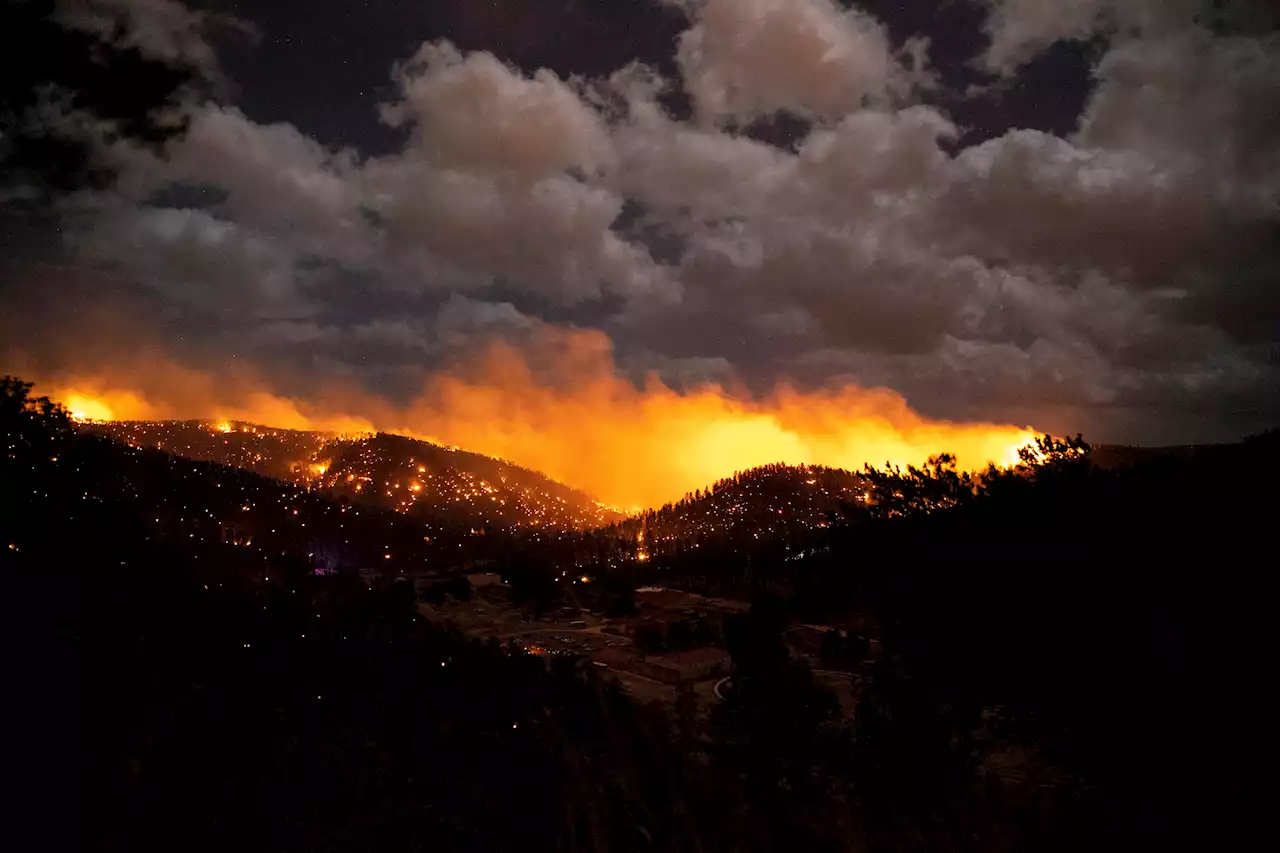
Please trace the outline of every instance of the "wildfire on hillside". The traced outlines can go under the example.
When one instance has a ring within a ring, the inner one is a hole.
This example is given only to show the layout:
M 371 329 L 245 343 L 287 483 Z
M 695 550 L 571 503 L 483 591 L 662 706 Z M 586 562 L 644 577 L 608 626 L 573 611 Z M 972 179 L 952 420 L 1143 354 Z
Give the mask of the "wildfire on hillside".
M 497 344 L 465 370 L 431 375 L 416 398 L 403 405 L 352 389 L 329 389 L 310 397 L 288 398 L 260 381 L 247 390 L 242 376 L 232 385 L 210 375 L 171 366 L 138 374 L 137 384 L 122 385 L 119 369 L 107 376 L 79 375 L 49 382 L 42 389 L 82 418 L 99 420 L 215 417 L 222 422 L 256 422 L 280 428 L 321 430 L 345 433 L 394 432 L 509 460 L 591 493 L 608 505 L 630 507 L 659 505 L 737 471 L 775 462 L 859 469 L 865 464 L 918 464 L 939 451 L 955 454 L 962 469 L 1017 463 L 1017 451 L 1036 435 L 1031 428 L 988 423 L 958 423 L 927 419 L 912 410 L 902 396 L 890 390 L 852 387 L 809 392 L 782 385 L 766 396 L 750 397 L 713 384 L 687 391 L 676 391 L 652 375 L 639 387 L 619 375 L 608 348 L 594 335 L 586 333 L 551 381 L 513 347 Z

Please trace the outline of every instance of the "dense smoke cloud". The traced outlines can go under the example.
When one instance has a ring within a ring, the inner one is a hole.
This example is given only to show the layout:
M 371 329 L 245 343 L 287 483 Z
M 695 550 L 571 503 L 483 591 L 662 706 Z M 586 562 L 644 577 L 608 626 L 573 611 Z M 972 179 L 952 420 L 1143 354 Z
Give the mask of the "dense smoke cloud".
M 291 124 L 255 121 L 230 100 L 186 102 L 187 133 L 160 154 L 60 114 L 48 119 L 87 136 L 119 175 L 115 187 L 62 199 L 57 250 L 19 245 L 3 269 L 5 365 L 65 387 L 82 380 L 134 393 L 155 412 L 199 414 L 144 389 L 149 363 L 205 377 L 242 369 L 254 389 L 303 410 L 335 382 L 346 389 L 328 413 L 439 437 L 541 466 L 579 485 L 613 488 L 588 472 L 626 443 L 590 452 L 589 424 L 613 431 L 630 416 L 668 442 L 697 440 L 662 432 L 644 410 L 645 395 L 694 408 L 789 411 L 777 388 L 804 395 L 816 421 L 888 387 L 930 421 L 1017 424 L 1117 441 L 1156 443 L 1232 438 L 1277 418 L 1277 204 L 1280 198 L 1280 44 L 1264 17 L 1233 9 L 1212 21 L 1197 17 L 1203 3 L 991 1 L 985 30 L 991 41 L 969 62 L 1009 80 L 1064 38 L 1096 41 L 1093 87 L 1071 135 L 1015 128 L 973 144 L 935 92 L 925 41 L 895 36 L 865 8 L 823 0 L 708 0 L 677 4 L 688 18 L 665 71 L 633 64 L 589 80 L 511 64 L 506 58 L 437 40 L 387 62 L 388 91 L 367 101 L 400 140 L 391 150 L 332 149 Z M 496 341 L 515 348 L 514 375 L 527 367 L 573 411 L 580 462 L 533 459 L 520 430 L 552 447 L 550 420 L 520 400 L 499 369 L 464 384 L 496 389 L 472 427 L 437 400 Z M 162 0 L 89 4 L 123 23 L 111 36 L 216 69 L 197 15 Z M 550 329 L 565 338 L 597 341 L 603 353 L 584 374 L 538 354 Z M 772 145 L 746 130 L 754 120 L 786 114 L 803 122 L 791 145 Z M 655 458 L 675 451 L 630 429 L 628 438 Z M 674 477 L 683 488 L 730 471 L 708 469 Z M 896 424 L 914 423 L 896 396 L 886 404 Z M 595 398 L 582 382 L 612 389 Z

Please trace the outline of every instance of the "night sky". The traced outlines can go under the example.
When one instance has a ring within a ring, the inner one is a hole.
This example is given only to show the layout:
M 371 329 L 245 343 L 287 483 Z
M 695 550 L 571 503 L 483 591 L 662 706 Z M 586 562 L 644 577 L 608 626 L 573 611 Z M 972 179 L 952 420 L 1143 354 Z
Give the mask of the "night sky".
M 151 372 L 158 363 L 196 376 L 235 377 L 280 397 L 318 400 L 335 381 L 394 407 L 420 396 L 429 377 L 467 372 L 496 341 L 511 348 L 538 383 L 565 393 L 608 372 L 643 387 L 649 374 L 677 392 L 713 383 L 735 400 L 765 399 L 782 383 L 802 394 L 852 387 L 893 389 L 926 418 L 1011 424 L 1123 443 L 1164 444 L 1237 438 L 1280 421 L 1280 45 L 1270 4 L 1163 0 L 945 0 L 941 2 L 794 0 L 333 0 L 175 3 L 170 0 L 69 0 L 59 4 L 70 28 L 112 19 L 116 36 L 149 55 L 197 67 L 204 80 L 183 102 L 190 129 L 161 156 L 78 124 L 119 177 L 114 186 L 65 195 L 53 216 L 14 212 L 21 188 L 6 183 L 0 317 L 2 369 L 54 384 L 96 382 L 136 391 L 161 408 L 173 389 Z M 50 127 L 67 127 L 67 115 L 46 114 Z

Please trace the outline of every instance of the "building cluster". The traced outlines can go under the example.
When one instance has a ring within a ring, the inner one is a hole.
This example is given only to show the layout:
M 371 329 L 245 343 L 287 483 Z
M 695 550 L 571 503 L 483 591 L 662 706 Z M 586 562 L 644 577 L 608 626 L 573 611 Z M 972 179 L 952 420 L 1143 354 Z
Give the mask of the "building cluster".
M 633 615 L 610 623 L 608 627 L 631 640 L 630 645 L 607 648 L 592 657 L 595 664 L 603 668 L 633 673 L 652 680 L 673 684 L 696 682 L 723 675 L 729 668 L 729 656 L 721 647 L 724 619 L 746 612 L 749 606 L 746 602 L 707 597 L 694 593 L 658 587 L 642 587 L 634 592 L 636 610 Z
M 497 641 L 537 656 L 569 658 L 617 676 L 631 689 L 663 686 L 696 685 L 726 675 L 731 660 L 721 646 L 723 620 L 746 611 L 748 604 L 658 588 L 640 588 L 634 592 L 634 613 L 610 618 L 586 606 L 590 600 L 568 593 L 560 604 L 537 616 L 512 601 L 512 590 L 498 574 L 476 567 L 465 575 L 468 585 L 464 599 L 452 595 L 418 605 L 424 616 L 458 628 L 470 636 Z M 386 575 L 372 582 L 386 582 Z
M 721 649 L 713 647 L 705 647 L 683 651 L 642 655 L 632 648 L 620 647 L 607 647 L 592 657 L 593 661 L 599 668 L 629 673 L 667 684 L 684 684 L 702 681 L 723 675 L 728 669 L 730 660 L 727 653 Z

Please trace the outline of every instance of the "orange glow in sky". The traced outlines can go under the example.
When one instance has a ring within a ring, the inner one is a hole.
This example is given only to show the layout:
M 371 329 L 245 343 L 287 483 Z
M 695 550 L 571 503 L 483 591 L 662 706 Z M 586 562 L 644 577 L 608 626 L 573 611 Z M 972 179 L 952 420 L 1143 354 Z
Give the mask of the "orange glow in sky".
M 328 389 L 307 400 L 285 397 L 263 387 L 228 386 L 204 374 L 173 367 L 152 369 L 136 387 L 122 388 L 110 381 L 80 375 L 61 384 L 55 381 L 37 387 L 90 419 L 211 418 L 258 423 L 278 427 L 354 433 L 381 430 L 427 439 L 510 460 L 587 491 L 605 503 L 627 508 L 659 505 L 741 470 L 772 462 L 819 464 L 858 470 L 864 464 L 918 464 L 937 452 L 953 452 L 965 470 L 1016 463 L 1017 449 L 1033 439 L 1034 429 L 1010 425 L 937 421 L 920 416 L 893 390 L 849 387 L 826 391 L 801 391 L 782 385 L 763 398 L 746 398 L 715 385 L 679 393 L 652 376 L 640 387 L 618 375 L 606 338 L 585 332 L 572 335 L 570 349 L 555 365 L 550 379 L 514 347 L 498 344 L 463 370 L 433 375 L 412 401 L 402 406 L 350 389 Z
M 77 392 L 71 392 L 59 398 L 65 406 L 74 420 L 115 420 L 115 410 L 107 403 L 100 399 Z

